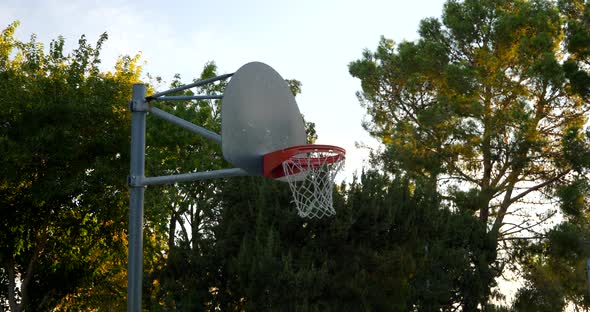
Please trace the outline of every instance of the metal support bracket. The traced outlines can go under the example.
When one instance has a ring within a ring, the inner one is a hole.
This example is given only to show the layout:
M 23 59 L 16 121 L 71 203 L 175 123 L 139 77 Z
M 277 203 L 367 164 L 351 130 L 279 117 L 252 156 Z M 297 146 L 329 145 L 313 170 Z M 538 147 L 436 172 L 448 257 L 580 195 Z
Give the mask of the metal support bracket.
M 169 122 L 201 136 L 205 138 L 216 142 L 221 144 L 221 136 L 207 129 L 196 125 L 190 122 L 176 116 L 172 114 L 166 112 L 155 107 L 150 107 L 149 110 L 153 115 Z
M 144 99 L 134 99 L 136 100 L 131 100 L 129 104 L 129 108 L 131 112 L 141 112 L 146 111 L 146 112 L 150 110 L 150 104 Z
M 145 185 L 143 183 L 143 178 L 138 176 L 128 176 L 127 179 L 127 183 L 129 187 L 145 187 Z

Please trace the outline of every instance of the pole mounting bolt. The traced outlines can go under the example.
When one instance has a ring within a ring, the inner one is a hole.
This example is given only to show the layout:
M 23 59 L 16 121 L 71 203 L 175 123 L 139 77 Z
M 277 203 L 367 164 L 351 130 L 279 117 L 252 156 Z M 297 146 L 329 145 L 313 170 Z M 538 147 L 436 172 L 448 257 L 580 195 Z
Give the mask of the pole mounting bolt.
M 137 100 L 131 100 L 129 104 L 130 111 L 133 112 L 149 111 L 149 103 L 144 99 L 139 101 Z
M 137 176 L 128 176 L 127 179 L 128 186 L 133 187 L 144 187 L 146 186 L 142 184 L 142 180 L 141 177 Z

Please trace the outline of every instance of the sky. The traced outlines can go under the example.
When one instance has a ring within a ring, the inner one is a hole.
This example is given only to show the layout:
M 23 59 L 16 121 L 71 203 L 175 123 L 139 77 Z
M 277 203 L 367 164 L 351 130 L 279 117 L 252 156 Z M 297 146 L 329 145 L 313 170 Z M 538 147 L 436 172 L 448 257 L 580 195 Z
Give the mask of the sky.
M 399 43 L 404 40 L 416 40 L 420 19 L 440 16 L 444 0 L 418 0 L 406 1 L 384 0 L 342 1 L 320 0 L 281 1 L 277 0 L 245 1 L 232 0 L 224 1 L 126 1 L 104 0 L 72 1 L 58 0 L 2 0 L 0 4 L 0 27 L 4 28 L 14 20 L 22 22 L 15 35 L 25 41 L 33 34 L 48 47 L 49 42 L 61 35 L 66 39 L 66 48 L 73 49 L 81 35 L 86 35 L 89 42 L 96 42 L 100 34 L 107 31 L 109 38 L 102 49 L 102 65 L 104 70 L 112 69 L 118 56 L 140 54 L 144 63 L 144 73 L 162 77 L 166 82 L 170 82 L 174 74 L 179 73 L 186 84 L 198 77 L 206 61 L 215 61 L 221 74 L 233 72 L 245 63 L 259 61 L 270 65 L 286 79 L 296 79 L 302 82 L 302 94 L 296 97 L 299 109 L 308 121 L 314 122 L 319 137 L 316 143 L 341 146 L 347 150 L 347 159 L 344 171 L 337 179 L 351 181 L 352 174 L 367 166 L 368 149 L 356 147 L 358 143 L 376 148 L 380 144 L 368 135 L 361 124 L 366 115 L 355 94 L 361 89 L 359 80 L 348 74 L 348 64 L 360 58 L 364 49 L 375 50 L 382 35 Z

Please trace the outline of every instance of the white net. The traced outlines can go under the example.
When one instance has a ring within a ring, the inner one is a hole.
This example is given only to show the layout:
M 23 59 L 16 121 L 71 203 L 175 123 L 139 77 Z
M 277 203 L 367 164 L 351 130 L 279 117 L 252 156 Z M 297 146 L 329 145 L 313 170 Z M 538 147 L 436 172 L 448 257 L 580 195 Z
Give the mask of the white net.
M 335 215 L 332 196 L 335 176 L 342 168 L 344 164 L 344 155 L 336 153 L 332 151 L 314 151 L 298 154 L 284 161 L 282 165 L 285 175 L 285 180 L 288 182 L 293 195 L 293 199 L 300 217 L 321 219 L 321 218 Z

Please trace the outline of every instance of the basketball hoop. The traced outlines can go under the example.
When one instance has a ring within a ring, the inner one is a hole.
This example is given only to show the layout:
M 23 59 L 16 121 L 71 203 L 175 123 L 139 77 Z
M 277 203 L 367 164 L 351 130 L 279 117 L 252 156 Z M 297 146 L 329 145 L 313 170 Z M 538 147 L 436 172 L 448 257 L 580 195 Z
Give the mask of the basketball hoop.
M 293 195 L 293 199 L 300 217 L 311 218 L 321 218 L 335 215 L 332 196 L 335 175 L 342 169 L 345 158 L 345 150 L 337 146 L 323 145 L 300 145 L 266 154 L 264 158 L 264 176 L 282 181 L 288 182 Z
M 129 311 L 140 311 L 142 306 L 142 251 L 144 196 L 144 188 L 149 185 L 167 184 L 236 176 L 264 176 L 288 182 L 293 194 L 293 199 L 301 217 L 319 218 L 336 214 L 332 203 L 333 183 L 335 176 L 343 166 L 346 151 L 339 147 L 323 145 L 304 145 L 306 141 L 305 125 L 293 94 L 287 83 L 272 67 L 260 62 L 251 62 L 240 67 L 236 72 L 198 81 L 147 96 L 145 84 L 134 84 L 130 106 L 132 112 L 131 133 L 130 173 L 128 180 L 130 189 L 128 251 L 128 281 L 127 306 Z M 162 119 L 220 144 L 224 159 L 235 168 L 149 177 L 145 177 L 146 116 L 148 112 Z M 190 101 L 203 99 L 221 99 L 221 135 L 152 106 L 150 101 Z M 231 78 L 222 95 L 218 94 L 186 96 L 172 96 L 177 92 Z

